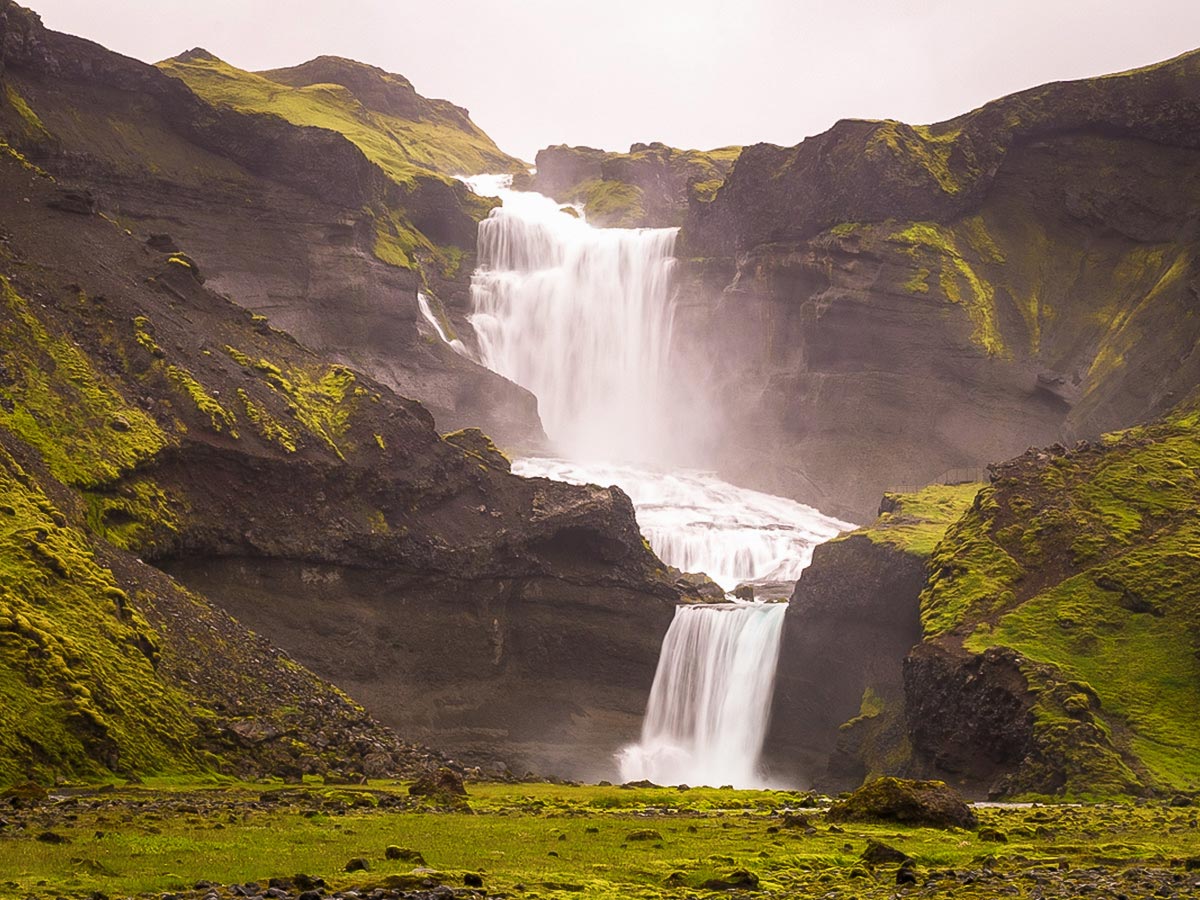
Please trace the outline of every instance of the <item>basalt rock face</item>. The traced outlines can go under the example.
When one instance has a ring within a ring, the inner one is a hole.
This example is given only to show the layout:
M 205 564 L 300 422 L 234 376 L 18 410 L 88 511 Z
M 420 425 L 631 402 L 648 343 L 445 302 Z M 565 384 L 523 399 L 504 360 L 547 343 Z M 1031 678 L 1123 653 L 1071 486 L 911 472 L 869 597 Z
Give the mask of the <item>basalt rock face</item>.
M 543 193 L 561 202 L 582 204 L 588 220 L 599 226 L 638 227 L 672 227 L 684 224 L 690 197 L 710 199 L 732 168 L 741 148 L 731 147 L 708 151 L 680 150 L 655 142 L 648 144 L 633 144 L 628 153 L 616 153 L 586 147 L 552 146 L 539 151 L 536 158 L 536 173 L 531 177 L 518 177 L 515 186 Z
M 46 30 L 33 12 L 8 4 L 3 46 L 6 92 L 0 107 L 0 124 L 8 141 L 66 185 L 91 191 L 102 211 L 141 237 L 164 235 L 198 262 L 210 284 L 332 359 L 367 372 L 391 388 L 425 402 L 444 430 L 477 425 L 507 446 L 535 445 L 544 439 L 532 395 L 445 347 L 417 310 L 418 287 L 453 309 L 466 309 L 477 222 L 492 206 L 428 163 L 413 163 L 404 153 L 430 134 L 435 146 L 457 135 L 462 155 L 484 167 L 495 147 L 455 106 L 418 97 L 404 79 L 344 61 L 320 60 L 279 74 L 294 81 L 326 73 L 353 85 L 338 93 L 296 88 L 292 122 L 251 94 L 209 100 L 169 73 L 227 75 L 230 85 L 271 86 L 262 96 L 288 95 L 288 86 L 229 67 L 202 50 L 182 55 L 167 72 L 115 54 L 91 42 Z M 384 130 L 382 117 L 363 104 L 392 105 L 410 97 L 421 115 L 404 133 L 406 144 L 389 143 L 377 154 L 364 152 Z M 379 81 L 383 97 L 371 89 Z
M 813 563 L 798 582 L 785 619 L 765 761 L 773 773 L 825 789 L 844 790 L 859 786 L 868 772 L 866 761 L 834 759 L 842 735 L 841 726 L 861 715 L 871 718 L 903 702 L 902 663 L 907 652 L 921 639 L 917 598 L 924 583 L 924 560 L 858 535 L 816 547 Z
M 681 299 L 676 322 L 677 370 L 704 384 L 726 425 L 710 438 L 714 457 L 729 476 L 805 500 L 847 518 L 865 520 L 883 489 L 929 482 L 948 469 L 977 466 L 1018 453 L 1026 446 L 1091 436 L 1165 411 L 1197 383 L 1197 205 L 1200 201 L 1199 56 L 1192 55 L 1126 75 L 1046 86 L 1007 98 L 940 125 L 915 128 L 895 122 L 846 122 L 793 148 L 747 147 L 711 202 L 694 199 L 679 242 Z
M 23 486 L 33 470 L 62 495 L 63 522 L 37 497 L 12 502 L 12 565 L 37 566 L 96 594 L 99 576 L 67 554 L 68 539 L 90 541 L 141 619 L 113 626 L 118 647 L 134 647 L 148 670 L 156 640 L 190 661 L 147 710 L 167 709 L 183 724 L 161 739 L 143 740 L 145 722 L 112 716 L 103 677 L 81 676 L 79 727 L 93 771 L 114 768 L 109 732 L 134 771 L 204 769 L 186 707 L 190 696 L 209 709 L 241 701 L 251 716 L 277 704 L 309 717 L 301 737 L 342 728 L 358 744 L 378 746 L 387 732 L 344 697 L 196 597 L 205 595 L 326 680 L 353 691 L 379 721 L 457 752 L 486 748 L 509 763 L 578 775 L 635 735 L 664 634 L 681 591 L 640 538 L 629 499 L 619 491 L 513 477 L 478 439 L 468 451 L 439 437 L 429 412 L 372 378 L 305 347 L 213 290 L 217 278 L 201 256 L 154 249 L 111 217 L 61 208 L 59 188 L 29 160 L 7 146 L 0 162 L 3 369 L 0 373 L 0 430 L 16 461 L 5 480 Z M 73 606 L 32 617 L 23 610 L 37 599 L 19 582 L 6 579 L 2 623 L 46 647 L 46 634 L 69 633 Z M 242 685 L 281 671 L 279 691 Z M 238 739 L 251 745 L 267 737 L 245 728 Z M 178 575 L 174 582 L 134 557 Z M 66 644 L 64 665 L 83 652 Z M 284 744 L 297 725 L 277 728 Z M 43 759 L 48 771 L 74 770 Z

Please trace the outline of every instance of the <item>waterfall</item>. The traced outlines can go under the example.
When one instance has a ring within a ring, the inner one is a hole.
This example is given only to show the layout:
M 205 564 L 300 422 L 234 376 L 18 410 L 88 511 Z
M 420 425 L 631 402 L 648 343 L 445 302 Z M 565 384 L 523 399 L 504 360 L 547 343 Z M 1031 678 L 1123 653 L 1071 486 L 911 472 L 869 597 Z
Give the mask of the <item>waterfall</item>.
M 509 190 L 510 177 L 481 176 L 465 179 L 478 194 L 501 197 L 502 203 L 479 226 L 477 269 L 471 280 L 472 314 L 481 363 L 534 392 L 545 429 L 567 459 L 515 459 L 513 473 L 578 483 L 619 484 L 631 497 L 643 532 L 662 560 L 687 572 L 704 572 L 728 591 L 743 581 L 766 586 L 786 596 L 817 545 L 851 526 L 794 501 L 736 487 L 710 473 L 688 470 L 653 471 L 645 465 L 672 457 L 666 389 L 674 307 L 671 268 L 676 229 L 597 229 L 544 195 Z M 625 748 L 617 757 L 624 780 L 764 787 L 758 763 L 766 731 L 786 603 L 679 607 L 663 644 L 639 743 Z M 445 339 L 426 302 L 421 310 Z
M 678 608 L 664 642 L 638 744 L 627 747 L 617 756 L 623 781 L 649 780 L 658 784 L 730 785 L 743 788 L 767 786 L 758 765 L 769 719 L 773 687 L 786 604 L 741 604 Z
M 542 195 L 493 187 L 504 201 L 478 228 L 478 268 L 471 283 L 472 317 L 482 363 L 535 393 L 546 432 L 569 457 L 606 460 L 658 458 L 668 445 L 663 419 L 663 386 L 672 328 L 673 304 L 670 277 L 676 229 L 599 229 Z

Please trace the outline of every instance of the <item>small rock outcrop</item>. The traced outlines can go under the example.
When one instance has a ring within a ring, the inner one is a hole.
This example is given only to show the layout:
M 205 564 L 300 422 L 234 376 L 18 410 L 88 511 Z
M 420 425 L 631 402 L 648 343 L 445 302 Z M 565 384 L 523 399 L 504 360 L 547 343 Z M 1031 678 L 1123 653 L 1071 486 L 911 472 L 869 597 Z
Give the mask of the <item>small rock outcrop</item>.
M 826 815 L 831 822 L 885 822 L 922 827 L 975 829 L 978 824 L 975 814 L 957 791 L 940 781 L 918 781 L 883 777 L 861 787 L 845 799 L 835 802 Z

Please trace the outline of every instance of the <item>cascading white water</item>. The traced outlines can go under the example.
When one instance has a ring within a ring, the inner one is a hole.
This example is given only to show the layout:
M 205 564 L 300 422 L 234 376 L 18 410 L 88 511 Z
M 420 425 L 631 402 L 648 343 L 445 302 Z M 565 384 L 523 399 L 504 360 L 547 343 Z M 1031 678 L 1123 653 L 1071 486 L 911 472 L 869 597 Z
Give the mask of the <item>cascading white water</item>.
M 671 336 L 673 309 L 670 275 L 676 229 L 599 229 L 566 212 L 555 201 L 538 194 L 509 190 L 475 179 L 478 191 L 496 190 L 504 204 L 480 224 L 478 240 L 479 267 L 471 280 L 474 325 L 482 363 L 535 393 L 547 435 L 570 457 L 606 460 L 657 458 L 665 443 L 662 388 Z
M 768 786 L 758 766 L 769 718 L 772 693 L 786 604 L 747 604 L 678 608 L 663 645 L 644 721 L 640 743 L 624 748 L 617 757 L 623 781 L 648 780 L 659 784 L 730 785 L 743 788 Z
M 491 175 L 466 179 L 477 193 L 501 197 L 503 204 L 479 225 L 479 267 L 472 278 L 473 324 L 482 363 L 534 392 L 547 433 L 570 459 L 526 459 L 514 461 L 514 473 L 577 482 L 621 485 L 634 502 L 641 528 L 662 560 L 687 572 L 704 572 L 728 590 L 743 582 L 793 582 L 811 559 L 813 547 L 850 526 L 793 501 L 735 487 L 708 473 L 684 470 L 654 471 L 629 464 L 671 459 L 665 386 L 674 312 L 671 271 L 675 229 L 597 229 L 544 196 L 508 190 L 509 181 Z M 639 743 L 622 750 L 618 761 L 625 780 L 763 787 L 759 759 L 767 725 L 786 603 L 680 607 L 665 639 Z
M 686 572 L 703 572 L 728 592 L 743 582 L 762 584 L 795 582 L 811 560 L 814 547 L 852 526 L 792 500 L 734 486 L 709 473 L 678 469 L 659 473 L 635 467 L 537 458 L 514 460 L 513 471 L 526 477 L 541 476 L 572 483 L 617 484 L 632 498 L 642 532 L 663 561 Z

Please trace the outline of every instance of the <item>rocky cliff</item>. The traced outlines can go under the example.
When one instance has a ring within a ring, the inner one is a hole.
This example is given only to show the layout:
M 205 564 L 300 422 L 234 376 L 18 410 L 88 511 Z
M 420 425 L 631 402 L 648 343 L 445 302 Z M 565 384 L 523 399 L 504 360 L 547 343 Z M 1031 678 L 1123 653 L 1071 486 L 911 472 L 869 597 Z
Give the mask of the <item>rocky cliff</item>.
M 904 718 L 903 660 L 921 638 L 919 597 L 925 585 L 927 560 L 951 524 L 969 507 L 982 484 L 931 485 L 912 495 L 887 494 L 875 523 L 816 547 L 812 563 L 794 589 L 784 627 L 765 760 L 773 775 L 833 791 L 855 788 L 868 778 L 882 774 L 907 774 L 910 754 Z
M 597 774 L 614 748 L 635 735 L 664 634 L 681 591 L 641 539 L 628 498 L 620 491 L 517 478 L 486 441 L 461 434 L 443 441 L 426 409 L 334 355 L 310 349 L 212 288 L 240 282 L 216 277 L 182 237 L 180 222 L 230 228 L 206 246 L 229 246 L 253 218 L 213 207 L 209 181 L 244 195 L 241 205 L 278 220 L 281 235 L 295 214 L 311 228 L 340 204 L 321 195 L 344 190 L 369 199 L 381 170 L 335 133 L 209 106 L 175 79 L 81 41 L 41 32 L 26 12 L 10 6 L 4 38 L 8 129 L 39 122 L 50 135 L 42 142 L 9 130 L 0 164 L 0 200 L 3 204 L 0 410 L 9 526 L 0 554 L 7 572 L 0 631 L 8 665 L 0 676 L 5 710 L 64 702 L 65 718 L 5 736 L 3 772 L 171 771 L 216 765 L 199 751 L 230 754 L 228 764 L 273 766 L 275 744 L 286 747 L 288 765 L 318 765 L 324 754 L 391 755 L 399 767 L 411 750 L 310 671 L 350 692 L 388 726 L 467 756 L 570 774 Z M 111 198 L 141 189 L 146 205 L 170 198 L 195 161 L 204 160 L 168 240 Z M 253 174 L 251 157 L 301 153 L 279 181 Z M 365 262 L 355 234 L 360 221 L 327 251 Z M 39 751 L 69 732 L 70 762 Z M 177 181 L 150 173 L 149 158 L 171 163 Z M 28 139 L 56 176 L 14 147 Z M 359 165 L 322 184 L 320 166 Z M 105 681 L 143 685 L 123 699 Z M 334 277 L 402 270 L 335 268 Z M 217 738 L 201 745 L 191 736 L 210 725 Z M 197 150 L 200 134 L 227 154 Z M 263 718 L 270 735 L 238 723 Z M 160 148 L 151 156 L 135 150 L 143 140 Z
M 1166 411 L 1200 379 L 1197 360 L 1196 277 L 1200 55 L 1192 54 L 1144 70 L 1027 90 L 940 125 L 915 127 L 896 122 L 847 121 L 794 147 L 748 146 L 712 200 L 693 198 L 680 240 L 682 289 L 677 325 L 678 371 L 706 384 L 724 423 L 711 445 L 726 473 L 862 521 L 887 487 L 928 482 L 944 471 L 1008 457 L 1031 444 L 1087 437 Z
M 741 151 L 739 146 L 706 151 L 681 150 L 655 142 L 648 144 L 633 144 L 628 153 L 615 153 L 592 148 L 557 145 L 545 148 L 537 153 L 534 176 L 517 177 L 514 186 L 547 194 L 560 202 L 581 204 L 589 221 L 601 227 L 668 227 L 682 225 L 686 217 L 690 198 L 709 200 L 722 183 Z
M 1195 515 L 1200 455 L 1200 403 L 1191 398 L 1158 421 L 1074 446 L 1034 450 L 993 468 L 993 480 L 948 529 L 946 519 L 917 541 L 886 542 L 879 537 L 908 516 L 903 505 L 885 514 L 875 525 L 820 548 L 795 593 L 784 639 L 770 749 L 783 764 L 835 789 L 872 774 L 936 775 L 980 796 L 1095 796 L 1195 791 L 1199 785 L 1200 597 L 1196 590 Z
M 492 207 L 446 173 L 520 167 L 475 127 L 462 109 L 418 96 L 405 79 L 359 64 L 328 58 L 272 74 L 278 81 L 230 67 L 204 51 L 191 51 L 156 68 L 109 52 L 91 42 L 46 30 L 34 14 L 6 1 L 3 30 L 5 92 L 0 101 L 0 126 L 9 142 L 65 184 L 91 191 L 102 211 L 140 236 L 160 235 L 164 245 L 183 249 L 201 264 L 211 285 L 336 361 L 359 368 L 388 386 L 425 402 L 443 430 L 480 425 L 508 446 L 536 445 L 543 437 L 532 395 L 451 351 L 420 316 L 415 292 L 423 290 L 440 310 L 466 307 L 477 221 Z

